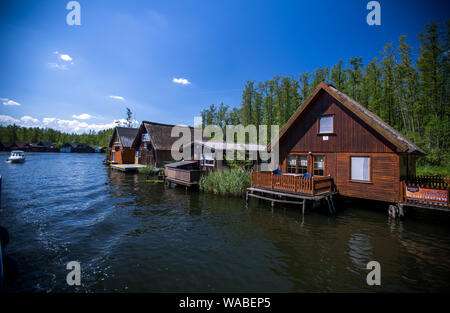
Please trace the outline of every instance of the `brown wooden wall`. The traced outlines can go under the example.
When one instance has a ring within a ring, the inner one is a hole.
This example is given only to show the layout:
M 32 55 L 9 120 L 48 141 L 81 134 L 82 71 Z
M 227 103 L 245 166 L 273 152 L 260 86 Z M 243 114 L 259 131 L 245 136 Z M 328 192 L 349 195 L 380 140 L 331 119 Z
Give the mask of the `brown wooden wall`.
M 336 175 L 334 179 L 338 190 L 341 195 L 345 196 L 369 199 L 390 202 L 396 202 L 400 200 L 399 185 L 400 187 L 399 155 L 392 153 L 336 153 Z M 359 182 L 351 181 L 350 176 L 350 156 L 370 156 L 370 178 L 370 182 Z
M 115 159 L 115 163 L 120 164 L 133 164 L 134 162 L 135 150 L 131 148 L 124 148 L 120 146 L 118 151 L 115 151 L 115 150 L 114 146 L 111 151 L 111 160 L 113 160 L 112 154 L 114 154 Z
M 140 157 L 137 163 L 144 165 L 155 167 L 156 167 L 155 152 L 155 150 L 153 148 L 150 150 L 147 149 L 147 143 L 149 142 L 141 142 L 140 147 L 139 145 Z
M 311 105 L 304 114 L 303 118 L 299 118 L 289 129 L 280 144 L 280 149 L 281 157 L 284 158 L 286 153 L 290 151 L 306 152 L 310 151 L 323 152 L 395 152 L 394 146 L 377 133 L 330 95 L 327 93 L 323 92 Z M 334 134 L 328 135 L 328 140 L 324 141 L 322 135 L 318 135 L 318 118 L 323 115 L 330 115 L 334 115 Z
M 330 175 L 333 179 L 340 194 L 351 197 L 356 197 L 382 201 L 395 202 L 399 200 L 400 162 L 400 157 L 392 144 L 373 130 L 365 123 L 325 91 L 321 94 L 290 128 L 280 142 L 280 168 L 283 172 L 287 172 L 287 155 L 292 154 L 299 154 L 308 155 L 308 172 L 312 174 L 312 161 L 314 155 L 325 155 L 325 175 Z M 371 182 L 356 182 L 350 180 L 350 156 L 370 156 Z M 323 140 L 323 135 L 318 135 L 320 115 L 334 115 L 334 130 L 332 134 L 327 134 L 329 140 Z M 407 158 L 410 164 L 404 171 L 412 172 L 413 162 Z

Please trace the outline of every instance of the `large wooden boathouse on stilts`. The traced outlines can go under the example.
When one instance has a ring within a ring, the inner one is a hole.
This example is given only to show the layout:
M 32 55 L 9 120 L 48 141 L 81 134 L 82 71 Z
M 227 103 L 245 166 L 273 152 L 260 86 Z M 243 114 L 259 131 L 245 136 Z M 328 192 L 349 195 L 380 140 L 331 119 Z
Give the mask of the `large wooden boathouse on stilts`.
M 387 202 L 395 205 L 398 213 L 403 214 L 403 207 L 410 206 L 449 211 L 449 179 L 432 177 L 416 177 L 416 159 L 426 153 L 372 112 L 330 84 L 324 83 L 319 84 L 313 92 L 291 117 L 279 134 L 268 147 L 268 151 L 279 151 L 279 161 L 276 172 L 256 172 L 252 174 L 251 186 L 247 191 L 247 197 L 254 197 L 274 202 L 301 204 L 304 211 L 305 200 L 325 200 L 329 203 L 330 211 L 334 211 L 333 197 L 337 194 L 342 196 Z

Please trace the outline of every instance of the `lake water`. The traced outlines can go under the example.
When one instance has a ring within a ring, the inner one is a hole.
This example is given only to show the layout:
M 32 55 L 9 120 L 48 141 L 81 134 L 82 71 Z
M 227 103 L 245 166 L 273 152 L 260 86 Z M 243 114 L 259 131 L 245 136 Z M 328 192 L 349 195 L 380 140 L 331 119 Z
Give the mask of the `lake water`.
M 253 199 L 245 207 L 245 199 L 214 196 L 146 181 L 148 177 L 113 171 L 101 163 L 104 155 L 88 154 L 28 153 L 25 164 L 8 164 L 4 162 L 9 154 L 0 152 L 0 173 L 3 177 L 0 224 L 9 230 L 11 239 L 7 252 L 18 262 L 20 273 L 11 292 L 324 292 L 351 292 L 374 291 L 407 292 L 422 291 L 450 291 L 450 222 L 431 213 L 410 215 L 405 221 L 393 221 L 388 218 L 386 205 L 377 204 L 370 208 L 365 205 L 343 204 L 335 218 L 322 209 L 309 210 L 303 218 L 299 208 L 276 205 L 273 212 L 267 203 Z M 66 285 L 66 263 L 77 260 L 81 265 L 81 287 L 74 287 Z M 366 264 L 373 259 L 381 264 L 381 286 L 371 287 L 366 284 Z

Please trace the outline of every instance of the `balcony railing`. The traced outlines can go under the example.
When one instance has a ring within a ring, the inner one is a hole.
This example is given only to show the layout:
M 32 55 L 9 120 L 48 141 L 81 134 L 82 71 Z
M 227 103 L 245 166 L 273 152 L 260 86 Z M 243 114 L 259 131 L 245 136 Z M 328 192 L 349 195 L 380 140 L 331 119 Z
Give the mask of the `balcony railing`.
M 333 182 L 331 177 L 319 177 L 305 178 L 300 176 L 288 175 L 277 175 L 270 172 L 253 172 L 251 178 L 251 186 L 293 193 L 316 195 L 333 191 Z
M 450 178 L 438 176 L 418 176 L 409 178 L 400 182 L 401 198 L 402 202 L 406 202 L 416 204 L 436 206 L 449 208 Z

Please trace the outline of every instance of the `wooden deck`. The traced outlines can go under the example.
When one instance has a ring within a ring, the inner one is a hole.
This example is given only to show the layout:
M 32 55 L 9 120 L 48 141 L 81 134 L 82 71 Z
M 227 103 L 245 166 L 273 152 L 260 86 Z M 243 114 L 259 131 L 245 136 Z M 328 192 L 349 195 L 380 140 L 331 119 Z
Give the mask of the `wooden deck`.
M 319 177 L 305 178 L 300 176 L 288 175 L 276 175 L 270 172 L 253 172 L 251 178 L 251 187 L 258 187 L 266 189 L 286 192 L 295 194 L 299 194 L 312 196 L 330 192 L 333 190 L 333 181 L 331 177 Z
M 334 190 L 334 186 L 331 177 L 322 177 L 304 178 L 300 176 L 292 175 L 275 175 L 270 172 L 253 172 L 251 178 L 251 187 L 247 189 L 246 196 L 247 202 L 249 197 L 253 197 L 271 202 L 272 206 L 276 203 L 296 204 L 302 206 L 302 213 L 305 213 L 306 200 L 318 201 L 326 199 L 331 214 L 336 212 L 333 197 L 338 193 Z
M 140 168 L 145 167 L 145 165 L 139 164 L 110 164 L 111 168 L 125 172 L 132 172 L 136 171 Z

